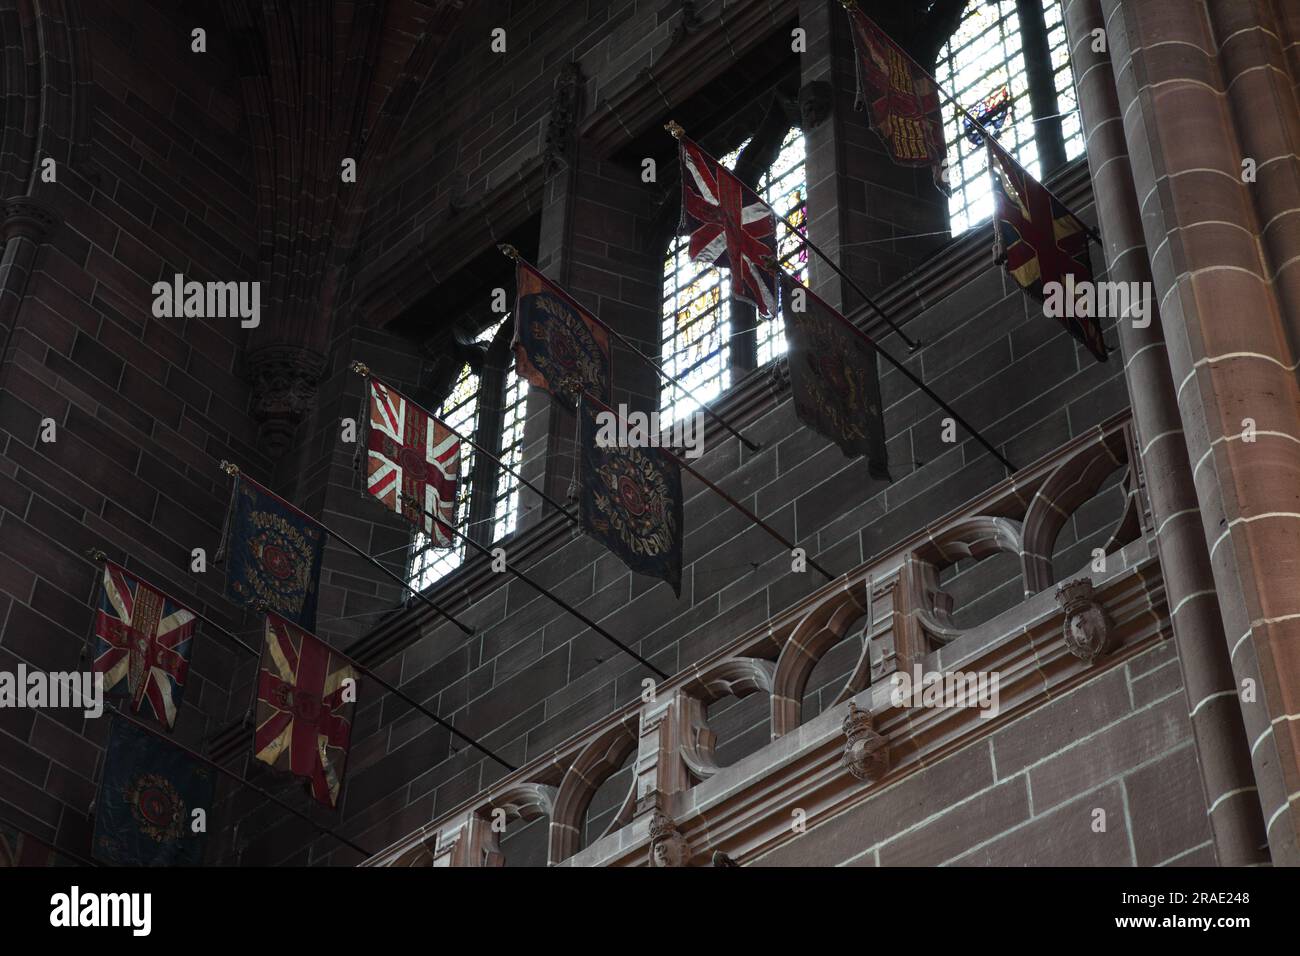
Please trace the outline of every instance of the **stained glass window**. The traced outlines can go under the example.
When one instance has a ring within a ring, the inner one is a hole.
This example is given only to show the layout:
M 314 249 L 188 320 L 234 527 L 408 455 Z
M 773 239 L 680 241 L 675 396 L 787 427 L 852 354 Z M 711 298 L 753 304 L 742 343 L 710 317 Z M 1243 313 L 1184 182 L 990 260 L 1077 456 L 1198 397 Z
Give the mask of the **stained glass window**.
M 450 393 L 436 412 L 437 416 L 459 433 L 478 442 L 482 428 L 481 411 L 485 380 L 467 364 L 462 368 Z M 512 358 L 505 378 L 501 450 L 497 457 L 517 472 L 521 456 L 527 384 L 516 375 Z M 416 589 L 426 588 L 457 568 L 463 562 L 467 545 L 459 537 L 453 549 L 432 548 L 427 536 L 417 531 L 413 539 L 409 579 Z M 517 479 L 504 469 L 498 469 L 491 520 L 492 542 L 514 531 L 518 501 Z M 471 534 L 470 514 L 471 501 L 477 490 L 473 483 L 476 449 L 466 441 L 461 443 L 461 475 L 457 492 L 457 530 L 464 534 Z M 476 338 L 479 343 L 490 343 L 500 327 L 494 324 Z
M 940 52 L 935 74 L 939 84 L 971 112 L 1005 88 L 1010 95 L 1010 112 L 997 135 L 998 143 L 1007 150 L 1036 178 L 1042 178 L 1034 127 L 1020 23 L 1015 0 L 987 0 L 969 7 L 958 29 Z M 965 121 L 951 102 L 944 102 L 943 110 L 952 196 L 949 201 L 952 234 L 959 234 L 991 216 L 993 209 L 985 148 L 968 140 Z M 1080 155 L 1084 147 L 1059 0 L 1042 0 L 1067 159 Z
M 728 270 L 690 261 L 686 237 L 675 237 L 670 244 L 665 258 L 662 339 L 662 363 L 665 371 L 679 380 L 702 402 L 709 402 L 732 385 L 733 340 L 741 331 L 733 323 Z M 778 157 L 757 183 L 759 194 L 802 232 L 807 228 L 805 145 L 801 129 L 794 127 L 785 135 Z M 785 352 L 784 325 L 780 315 L 771 320 L 760 317 L 755 331 L 757 364 L 767 363 Z M 788 270 L 806 282 L 806 248 L 799 243 L 799 235 L 778 220 L 777 225 L 778 256 Z M 661 410 L 667 421 L 674 421 L 699 407 L 696 401 L 668 383 L 661 389 Z M 747 142 L 719 159 L 724 166 L 733 169 Z

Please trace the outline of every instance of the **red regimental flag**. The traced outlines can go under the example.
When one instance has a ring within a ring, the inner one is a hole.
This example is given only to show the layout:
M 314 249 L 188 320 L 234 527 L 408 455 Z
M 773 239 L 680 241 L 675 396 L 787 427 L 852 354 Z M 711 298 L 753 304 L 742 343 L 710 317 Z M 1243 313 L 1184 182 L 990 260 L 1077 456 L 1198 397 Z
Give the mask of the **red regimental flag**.
M 196 619 L 194 614 L 115 564 L 105 563 L 100 604 L 95 621 L 96 648 L 93 670 L 104 675 L 105 691 L 124 683 L 134 712 L 148 714 L 171 729 L 174 725 L 188 671 L 188 663 Z
M 331 808 L 337 804 L 349 747 L 352 713 L 355 706 L 356 673 L 352 665 L 317 638 L 274 614 L 266 615 L 265 642 L 258 675 L 255 755 L 258 760 L 306 779 L 313 798 Z
M 935 185 L 947 195 L 951 192 L 946 175 L 946 149 L 939 107 L 938 89 L 932 77 L 854 4 L 846 4 L 855 51 L 858 80 L 859 107 L 867 107 L 871 126 L 880 137 L 892 160 L 899 165 L 931 166 Z
M 444 424 L 393 389 L 372 378 L 369 382 L 368 474 L 367 490 L 388 508 L 403 515 L 427 534 L 436 548 L 452 548 L 455 543 L 456 490 L 460 467 L 460 441 Z M 409 499 L 422 502 L 422 509 L 415 507 Z
M 733 294 L 751 303 L 765 316 L 774 316 L 777 310 L 776 271 L 764 264 L 776 258 L 774 213 L 749 187 L 690 140 L 681 138 L 683 199 L 679 234 L 689 235 L 690 258 L 730 269 Z

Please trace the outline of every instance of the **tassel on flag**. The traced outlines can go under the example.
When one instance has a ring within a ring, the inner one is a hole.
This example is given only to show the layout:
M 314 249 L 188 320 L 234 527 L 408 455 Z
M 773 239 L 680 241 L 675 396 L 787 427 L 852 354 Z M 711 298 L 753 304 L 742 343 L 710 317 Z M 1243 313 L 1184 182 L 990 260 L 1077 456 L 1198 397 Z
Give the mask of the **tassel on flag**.
M 776 270 L 766 263 L 776 258 L 775 217 L 769 206 L 738 178 L 686 136 L 679 126 L 669 123 L 669 129 L 679 141 L 682 170 L 682 214 L 677 234 L 688 237 L 688 251 L 692 261 L 700 261 L 731 270 L 731 294 L 756 306 L 761 315 L 772 318 L 777 312 Z
M 994 201 L 995 260 L 1004 262 L 1008 274 L 1029 295 L 1040 303 L 1047 297 L 1046 286 L 1056 283 L 1068 297 L 1058 317 L 1072 336 L 1085 345 L 1098 361 L 1106 361 L 1108 349 L 1104 342 L 1099 321 L 1092 313 L 1086 304 L 1075 305 L 1074 289 L 1092 281 L 1087 227 L 1040 183 L 1031 176 L 991 138 L 986 140 Z
M 104 690 L 109 691 L 124 685 L 133 712 L 151 717 L 170 729 L 174 727 L 187 676 L 193 637 L 197 622 L 195 614 L 117 565 L 104 560 L 100 603 L 94 626 L 96 641 L 93 670 L 104 675 Z
M 867 108 L 871 128 L 878 134 L 893 162 L 906 166 L 931 166 L 936 187 L 947 196 L 952 194 L 946 178 L 946 148 L 940 113 L 938 88 L 933 78 L 903 50 L 851 0 L 844 0 L 854 46 L 858 81 L 858 109 Z
M 254 754 L 258 761 L 305 778 L 312 797 L 331 809 L 337 805 L 350 744 L 350 733 L 356 698 L 356 671 L 347 659 L 314 636 L 274 613 L 266 614 L 265 641 L 258 673 Z
M 416 525 L 428 536 L 434 548 L 453 548 L 456 542 L 450 530 L 456 523 L 457 488 L 461 463 L 461 443 L 447 426 L 397 391 L 372 377 L 367 382 L 369 401 L 365 442 L 368 466 L 365 486 L 369 494 Z M 408 504 L 412 498 L 422 503 L 422 510 Z

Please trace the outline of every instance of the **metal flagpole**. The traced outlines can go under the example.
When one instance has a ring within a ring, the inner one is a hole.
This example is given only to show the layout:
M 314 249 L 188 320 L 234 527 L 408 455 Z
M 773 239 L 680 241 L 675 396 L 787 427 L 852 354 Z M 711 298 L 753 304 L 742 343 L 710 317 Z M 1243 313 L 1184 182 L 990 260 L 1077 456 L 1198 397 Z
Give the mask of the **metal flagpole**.
M 312 825 L 319 833 L 329 835 L 369 859 L 373 854 L 331 828 L 316 822 L 307 814 L 303 813 L 265 789 L 249 781 L 242 776 L 156 730 L 152 727 L 130 716 L 111 703 L 109 709 L 116 715 L 180 750 L 192 758 L 253 790 Z
M 359 547 L 337 533 L 320 521 L 303 512 L 254 480 L 242 474 L 238 466 L 223 459 L 220 463 L 221 470 L 238 480 L 243 480 L 279 501 L 319 527 L 350 550 L 370 563 L 448 621 L 454 624 L 466 635 L 472 635 L 476 632 L 472 627 L 465 625 L 397 574 L 372 557 Z
M 676 461 L 679 466 L 695 477 L 734 508 L 742 513 L 753 523 L 792 551 L 797 547 L 768 524 L 758 517 L 717 485 L 692 467 L 682 458 L 669 448 L 663 446 L 663 451 Z M 606 411 L 613 411 L 598 398 L 584 391 L 584 399 Z M 835 580 L 836 576 L 827 571 L 809 557 L 807 562 L 830 581 Z M 582 449 L 577 449 L 581 455 Z
M 952 416 L 954 420 L 966 430 L 1011 472 L 1017 471 L 1013 464 L 931 389 L 901 363 L 877 344 L 862 330 L 841 313 L 823 302 L 823 304 L 857 334 L 863 338 L 887 360 L 924 393 Z M 879 315 L 889 321 L 886 313 L 841 270 L 809 241 L 808 246 L 818 252 L 835 270 L 847 280 Z M 676 123 L 668 123 L 665 128 L 676 138 L 680 140 L 686 136 L 684 130 Z M 795 228 L 760 197 L 760 201 L 790 228 Z M 783 271 L 774 256 L 768 263 L 774 270 Z M 890 321 L 890 326 L 902 335 L 901 331 Z M 714 158 L 701 149 L 702 153 L 717 162 Z
M 853 290 L 864 300 L 889 327 L 893 331 L 898 334 L 913 353 L 925 343 L 912 340 L 856 282 L 852 277 L 805 235 L 799 232 L 798 228 L 754 191 L 755 197 L 779 220 L 795 235 L 800 236 L 800 243 L 808 247 L 848 283 Z M 679 141 L 688 138 L 683 128 L 677 123 L 671 121 L 663 127 Z M 701 148 L 692 140 L 693 145 L 721 167 L 721 163 Z
M 796 546 L 763 520 L 759 518 L 718 486 L 692 467 L 682 458 L 667 448 L 663 448 L 679 465 L 699 480 L 735 509 L 743 514 L 752 522 L 793 552 Z M 809 556 L 807 562 L 830 581 L 835 580 L 837 576 L 830 573 Z
M 668 680 L 669 676 L 649 662 L 588 617 L 507 562 L 506 570 L 571 614 L 583 623 L 653 672 L 663 680 Z M 454 528 L 447 528 L 455 535 L 483 555 L 492 557 L 491 551 Z M 402 499 L 413 509 L 434 520 L 439 520 L 437 516 L 424 509 L 422 503 L 414 496 L 402 494 Z
M 956 423 L 964 429 L 1012 473 L 1019 469 L 1012 463 L 945 401 L 909 369 L 880 346 L 863 330 L 859 328 L 844 315 L 832 307 L 792 276 L 787 276 L 791 281 L 799 285 L 806 294 L 815 298 L 821 306 L 835 315 L 858 336 L 864 340 L 924 394 L 950 415 Z
M 403 399 L 418 408 L 430 418 L 435 420 L 459 439 L 469 444 L 477 451 L 499 466 L 562 513 L 572 522 L 577 523 L 579 518 L 531 482 L 475 441 L 459 432 L 433 413 L 414 402 L 403 394 Z M 352 363 L 351 370 L 362 377 L 368 382 L 372 379 L 387 388 L 391 387 L 372 374 L 368 366 L 359 361 Z
M 693 393 L 676 378 L 668 374 L 661 365 L 649 357 L 624 336 L 604 321 L 592 311 L 582 306 L 550 280 L 545 280 L 553 286 L 575 306 L 591 316 L 607 331 L 654 369 L 665 380 L 670 382 L 698 404 L 700 408 L 752 451 L 757 451 L 762 446 L 747 438 L 711 409 L 709 405 L 698 400 Z M 544 279 L 539 270 L 522 258 L 517 249 L 509 244 L 500 244 L 498 247 L 501 252 L 517 263 L 523 265 Z
M 488 750 L 473 738 L 459 731 L 450 723 L 409 696 L 346 653 L 331 646 L 330 651 L 345 660 L 362 674 L 450 732 L 510 771 L 517 769 L 494 753 Z M 199 621 L 223 635 L 250 655 L 260 659 L 261 653 L 228 629 L 190 607 L 181 605 Z M 97 563 L 111 563 L 141 583 L 160 593 L 167 593 L 134 571 L 109 561 L 104 551 L 96 549 L 87 549 L 85 556 Z

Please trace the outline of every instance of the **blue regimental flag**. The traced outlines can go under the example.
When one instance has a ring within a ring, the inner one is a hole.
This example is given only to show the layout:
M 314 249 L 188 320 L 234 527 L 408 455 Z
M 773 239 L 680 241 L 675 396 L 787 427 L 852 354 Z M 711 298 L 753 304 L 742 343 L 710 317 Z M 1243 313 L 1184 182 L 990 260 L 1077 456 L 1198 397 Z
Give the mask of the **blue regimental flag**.
M 320 571 L 325 535 L 320 525 L 295 507 L 243 475 L 237 475 L 222 552 L 227 566 L 226 596 L 241 606 L 270 610 L 292 623 L 309 630 L 314 630 Z
M 172 744 L 120 717 L 113 717 L 102 777 L 96 802 L 92 851 L 94 858 L 115 866 L 194 866 L 202 864 L 206 827 L 195 833 L 195 809 L 210 815 L 215 796 L 215 771 Z

